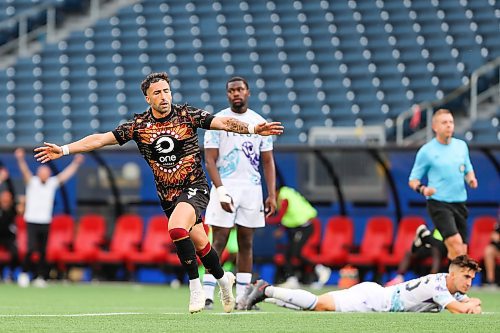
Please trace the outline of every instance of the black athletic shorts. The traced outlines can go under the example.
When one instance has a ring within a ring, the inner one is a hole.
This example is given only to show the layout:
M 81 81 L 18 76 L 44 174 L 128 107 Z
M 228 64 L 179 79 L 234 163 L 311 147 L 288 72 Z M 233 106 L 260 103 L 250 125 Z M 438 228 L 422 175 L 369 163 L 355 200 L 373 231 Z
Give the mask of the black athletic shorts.
M 182 202 L 186 202 L 194 207 L 197 218 L 197 220 L 195 224 L 202 223 L 202 213 L 206 208 L 208 204 L 209 200 L 209 188 L 207 183 L 203 183 L 196 184 L 190 185 L 184 189 L 182 193 L 178 196 L 173 205 L 170 203 L 161 203 L 163 209 L 167 217 L 170 218 L 170 217 L 178 203 Z
M 427 209 L 432 221 L 443 237 L 444 240 L 458 233 L 460 234 L 464 243 L 466 244 L 468 240 L 467 224 L 468 210 L 465 203 L 448 203 L 429 199 L 427 202 Z
M 497 250 L 500 250 L 500 241 L 491 241 L 491 244 L 495 246 L 496 246 Z M 500 222 L 497 222 L 495 226 L 495 232 L 500 234 Z

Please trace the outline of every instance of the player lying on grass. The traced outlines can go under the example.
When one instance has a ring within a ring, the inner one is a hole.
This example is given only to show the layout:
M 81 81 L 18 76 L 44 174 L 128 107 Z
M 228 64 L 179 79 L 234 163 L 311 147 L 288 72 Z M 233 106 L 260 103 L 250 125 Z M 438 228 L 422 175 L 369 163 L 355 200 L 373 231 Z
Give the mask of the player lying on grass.
M 481 313 L 481 301 L 477 298 L 470 298 L 464 294 L 470 289 L 475 274 L 481 270 L 477 262 L 465 255 L 461 255 L 452 260 L 449 267 L 449 273 L 432 274 L 385 288 L 376 283 L 370 282 L 363 282 L 348 289 L 330 292 L 317 296 L 305 290 L 280 288 L 271 285 L 263 280 L 258 280 L 251 288 L 246 301 L 247 309 L 263 300 L 283 307 L 300 310 L 348 312 L 438 312 L 446 309 L 452 313 L 466 313 L 477 314 Z

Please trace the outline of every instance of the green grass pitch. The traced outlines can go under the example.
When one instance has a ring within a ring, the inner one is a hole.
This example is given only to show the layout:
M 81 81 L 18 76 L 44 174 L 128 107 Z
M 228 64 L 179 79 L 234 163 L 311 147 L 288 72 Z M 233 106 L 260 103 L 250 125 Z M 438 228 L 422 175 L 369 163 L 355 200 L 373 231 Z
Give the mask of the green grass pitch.
M 320 313 L 288 310 L 269 304 L 261 304 L 261 311 L 236 311 L 230 314 L 223 314 L 221 305 L 217 302 L 214 310 L 191 315 L 187 312 L 189 292 L 187 288 L 173 289 L 167 286 L 126 284 L 51 284 L 45 289 L 28 288 L 22 289 L 14 284 L 0 284 L 0 332 L 58 333 L 67 332 L 197 332 L 269 332 L 441 332 L 500 332 L 500 291 L 473 290 L 470 295 L 483 299 L 483 308 L 484 314 L 475 316 L 469 315 L 453 315 L 446 312 L 438 314 L 410 313 L 380 313 L 360 314 L 338 313 Z

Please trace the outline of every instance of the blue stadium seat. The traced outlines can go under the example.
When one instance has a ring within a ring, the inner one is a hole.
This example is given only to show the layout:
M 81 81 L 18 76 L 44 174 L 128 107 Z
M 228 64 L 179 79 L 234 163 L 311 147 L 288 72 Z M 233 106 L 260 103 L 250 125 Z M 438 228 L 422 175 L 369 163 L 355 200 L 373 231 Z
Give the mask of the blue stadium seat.
M 4 88 L 11 76 L 17 90 L 35 91 L 33 84 L 36 80 L 37 90 L 42 96 L 43 118 L 50 119 L 50 130 L 41 133 L 45 136 L 64 136 L 68 131 L 75 137 L 112 127 L 135 112 L 142 112 L 147 106 L 139 89 L 139 82 L 151 71 L 168 71 L 176 86 L 173 90 L 180 102 L 187 101 L 198 107 L 210 106 L 216 110 L 228 107 L 223 85 L 231 75 L 241 75 L 248 79 L 252 88 L 251 106 L 259 111 L 266 104 L 266 116 L 287 122 L 287 131 L 276 143 L 304 143 L 309 127 L 328 124 L 353 126 L 358 118 L 366 124 L 383 123 L 418 102 L 435 99 L 438 91 L 448 92 L 462 84 L 462 78 L 486 62 L 500 55 L 500 37 L 495 4 L 487 0 L 460 2 L 453 0 L 403 2 L 399 1 L 317 2 L 306 1 L 284 2 L 210 2 L 199 0 L 187 2 L 151 0 L 122 8 L 114 17 L 99 20 L 84 31 L 74 32 L 64 41 L 57 44 L 46 44 L 41 52 L 33 58 L 20 58 L 15 66 L 15 76 L 0 70 L 0 101 L 5 101 L 8 93 Z M 33 120 L 20 126 L 15 143 L 33 141 L 38 129 L 33 129 Z M 33 117 L 33 95 L 15 94 L 14 108 L 27 108 L 29 116 Z M 5 124 L 8 103 L 0 103 L 0 120 Z M 72 121 L 71 129 L 56 129 L 66 118 Z M 5 137 L 10 130 L 0 125 L 0 137 Z M 19 110 L 14 118 L 22 121 L 26 115 Z M 127 107 L 127 116 L 116 111 L 121 107 Z M 16 11 L 31 0 L 20 0 Z

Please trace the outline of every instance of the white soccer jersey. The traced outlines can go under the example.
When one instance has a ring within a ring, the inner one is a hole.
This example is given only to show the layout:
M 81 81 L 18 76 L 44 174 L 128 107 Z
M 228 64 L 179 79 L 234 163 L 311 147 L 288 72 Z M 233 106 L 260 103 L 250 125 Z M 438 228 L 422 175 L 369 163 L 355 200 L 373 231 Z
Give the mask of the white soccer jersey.
M 241 134 L 223 131 L 210 130 L 205 132 L 204 143 L 205 148 L 219 148 L 219 156 L 216 164 L 222 181 L 226 181 L 246 184 L 261 185 L 261 176 L 259 172 L 260 157 L 260 153 L 266 151 L 271 151 L 273 148 L 272 136 L 262 136 L 255 134 Z M 225 116 L 229 116 L 250 124 L 257 124 L 267 121 L 250 108 L 243 114 L 234 113 L 229 107 L 215 114 L 216 117 Z
M 467 298 L 467 296 L 458 292 L 452 295 L 447 288 L 446 283 L 446 273 L 439 273 L 437 274 L 432 274 L 416 279 L 411 280 L 391 287 L 387 287 L 388 290 L 392 289 L 392 294 L 389 311 L 394 312 L 436 312 L 443 311 L 447 305 L 453 301 L 461 301 Z
M 24 218 L 26 222 L 40 224 L 48 224 L 51 222 L 52 218 L 54 199 L 56 192 L 60 185 L 58 178 L 55 176 L 51 177 L 43 184 L 38 176 L 32 176 L 27 184 L 26 195 L 26 204 Z

